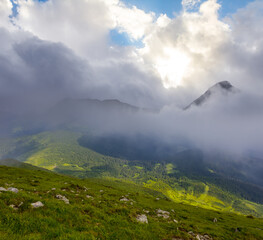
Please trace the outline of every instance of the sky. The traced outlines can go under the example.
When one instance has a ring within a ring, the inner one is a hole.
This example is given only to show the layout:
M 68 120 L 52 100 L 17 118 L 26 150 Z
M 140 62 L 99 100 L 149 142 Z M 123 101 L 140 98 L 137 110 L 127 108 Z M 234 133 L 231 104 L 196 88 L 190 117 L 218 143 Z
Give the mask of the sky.
M 178 0 L 168 1 L 110 0 L 51 0 L 45 1 L 23 0 L 0 0 L 0 110 L 17 111 L 15 112 L 42 111 L 66 98 L 116 99 L 139 107 L 163 109 L 163 115 L 156 119 L 155 129 L 166 129 L 162 132 L 169 133 L 178 118 L 177 130 L 190 129 L 195 139 L 203 139 L 205 143 L 214 142 L 210 139 L 226 144 L 235 140 L 240 148 L 245 145 L 263 145 L 262 133 L 263 71 L 263 0 Z M 239 90 L 240 94 L 232 100 L 228 98 L 219 98 L 201 112 L 192 111 L 186 117 L 179 114 L 180 110 L 218 82 L 227 80 Z M 205 137 L 201 134 L 206 131 L 212 134 Z M 198 129 L 194 119 L 202 126 Z M 204 114 L 208 119 L 203 119 Z M 235 139 L 230 137 L 237 135 Z M 229 134 L 225 134 L 228 129 Z

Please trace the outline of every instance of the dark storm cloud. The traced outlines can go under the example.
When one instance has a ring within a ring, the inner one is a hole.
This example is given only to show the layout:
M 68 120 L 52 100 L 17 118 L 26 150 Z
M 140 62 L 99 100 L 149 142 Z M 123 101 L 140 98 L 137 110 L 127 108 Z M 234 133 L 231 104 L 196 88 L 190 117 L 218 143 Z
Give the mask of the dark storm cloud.
M 40 108 L 54 103 L 65 98 L 97 98 L 101 99 L 110 98 L 117 98 L 124 101 L 130 102 L 134 100 L 135 104 L 145 103 L 149 106 L 154 105 L 160 97 L 163 88 L 160 82 L 153 76 L 147 76 L 148 73 L 141 69 L 133 63 L 124 61 L 118 62 L 110 61 L 106 64 L 102 66 L 92 67 L 89 62 L 75 55 L 71 50 L 60 44 L 39 40 L 38 38 L 28 35 L 25 40 L 13 39 L 19 35 L 14 36 L 9 32 L 2 28 L 0 32 L 2 47 L 2 51 L 0 54 L 0 72 L 1 84 L 0 94 L 2 98 L 17 100 L 20 109 L 23 104 L 26 108 L 31 107 Z

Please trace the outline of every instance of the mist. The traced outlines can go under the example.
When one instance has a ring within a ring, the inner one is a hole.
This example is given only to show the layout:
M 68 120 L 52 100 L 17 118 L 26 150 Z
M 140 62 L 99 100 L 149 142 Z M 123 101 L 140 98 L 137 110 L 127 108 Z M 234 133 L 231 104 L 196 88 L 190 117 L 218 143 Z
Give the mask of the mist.
M 142 135 L 172 147 L 180 145 L 189 146 L 207 151 L 216 150 L 240 154 L 251 151 L 261 152 L 263 144 L 263 101 L 262 88 L 263 32 L 258 30 L 263 23 L 263 18 L 260 12 L 263 8 L 262 1 L 255 1 L 232 15 L 221 20 L 218 15 L 220 4 L 214 0 L 203 1 L 197 11 L 189 11 L 186 7 L 174 19 L 163 15 L 157 16 L 153 13 L 148 13 L 136 8 L 130 8 L 120 1 L 77 1 L 78 9 L 86 7 L 96 10 L 96 22 L 93 14 L 80 11 L 78 16 L 72 15 L 71 7 L 74 1 L 69 1 L 68 6 L 59 0 L 43 2 L 31 1 L 18 1 L 17 14 L 12 13 L 12 5 L 9 0 L 5 0 L 1 5 L 0 52 L 0 92 L 1 136 L 12 135 L 17 127 L 25 129 L 24 133 L 65 128 L 88 130 L 99 136 L 110 136 L 117 135 L 131 137 Z M 219 92 L 203 105 L 182 110 L 217 82 L 226 80 L 241 91 L 235 94 L 224 95 Z M 127 33 L 132 40 L 141 40 L 145 47 L 127 46 L 119 46 L 109 41 L 109 34 L 112 29 Z M 184 71 L 180 71 L 179 61 L 172 61 L 172 68 L 165 69 L 167 74 L 163 74 L 163 64 L 173 59 L 166 51 L 167 47 L 187 60 L 183 66 Z M 116 103 L 94 105 L 93 102 L 87 105 L 79 103 L 80 99 L 116 99 L 123 103 L 130 104 L 120 107 L 115 107 Z M 131 17 L 126 23 L 123 19 L 123 15 L 129 11 Z M 57 14 L 57 19 L 50 15 L 52 10 Z M 135 22 L 139 15 L 142 22 Z M 191 30 L 193 23 L 196 28 Z

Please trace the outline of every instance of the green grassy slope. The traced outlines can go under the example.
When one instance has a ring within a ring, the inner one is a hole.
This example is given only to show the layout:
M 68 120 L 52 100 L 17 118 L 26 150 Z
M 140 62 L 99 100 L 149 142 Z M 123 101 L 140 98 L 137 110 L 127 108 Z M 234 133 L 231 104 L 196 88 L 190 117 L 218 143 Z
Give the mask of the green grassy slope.
M 5 192 L 0 192 L 0 239 L 72 239 L 189 239 L 194 239 L 193 234 L 203 236 L 207 234 L 210 239 L 247 239 L 263 239 L 263 220 L 229 213 L 218 212 L 172 202 L 161 193 L 137 185 L 115 181 L 111 181 L 100 179 L 89 179 L 83 180 L 39 170 L 30 170 L 0 166 L 0 187 L 14 187 L 19 189 L 19 193 Z M 148 219 L 148 224 L 138 223 L 136 217 L 144 213 Z M 168 218 L 158 216 L 157 209 L 169 211 Z M 40 200 L 45 206 L 35 209 L 31 208 L 31 204 Z M 69 200 L 69 204 L 56 198 L 57 194 L 63 195 Z M 125 195 L 128 201 L 120 201 Z M 217 222 L 212 221 L 216 218 Z
M 219 187 L 206 181 L 194 180 L 180 176 L 175 164 L 171 163 L 160 163 L 152 165 L 144 165 L 140 162 L 133 161 L 131 162 L 121 159 L 106 156 L 95 152 L 78 144 L 78 140 L 81 134 L 67 131 L 57 131 L 55 132 L 45 132 L 35 135 L 9 140 L 10 144 L 5 146 L 5 149 L 11 149 L 8 156 L 12 156 L 22 161 L 57 172 L 83 178 L 88 177 L 95 177 L 116 179 L 120 179 L 124 182 L 132 182 L 161 192 L 167 197 L 175 202 L 181 202 L 208 209 L 219 211 L 233 212 L 245 214 L 251 214 L 259 217 L 263 216 L 263 206 L 246 200 L 243 198 L 235 195 L 230 192 L 224 191 Z M 5 154 L 9 151 L 5 150 Z

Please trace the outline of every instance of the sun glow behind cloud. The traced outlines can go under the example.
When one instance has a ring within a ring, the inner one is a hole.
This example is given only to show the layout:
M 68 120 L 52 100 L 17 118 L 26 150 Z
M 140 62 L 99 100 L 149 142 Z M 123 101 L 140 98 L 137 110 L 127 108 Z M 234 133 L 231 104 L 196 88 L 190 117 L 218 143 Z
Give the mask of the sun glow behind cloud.
M 183 77 L 187 74 L 188 68 L 191 60 L 190 59 L 186 54 L 179 50 L 172 48 L 165 48 L 164 51 L 164 56 L 162 57 L 157 57 L 155 67 L 158 72 L 163 80 L 164 87 L 167 88 L 176 87 L 182 84 Z

